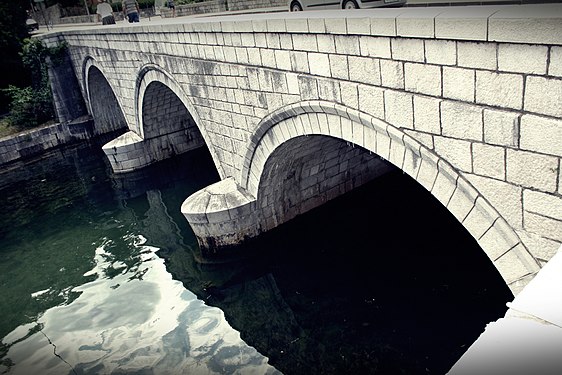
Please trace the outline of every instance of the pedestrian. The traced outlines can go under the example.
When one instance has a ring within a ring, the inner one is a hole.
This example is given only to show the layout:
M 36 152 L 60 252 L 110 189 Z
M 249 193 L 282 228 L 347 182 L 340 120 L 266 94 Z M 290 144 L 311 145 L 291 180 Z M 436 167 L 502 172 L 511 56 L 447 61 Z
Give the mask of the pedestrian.
M 116 24 L 115 19 L 113 15 L 113 10 L 110 4 L 108 4 L 106 0 L 99 0 L 99 2 L 97 6 L 96 12 L 98 16 L 98 21 L 101 19 L 102 24 L 105 25 Z
M 128 22 L 131 23 L 135 22 L 139 22 L 139 17 L 140 11 L 138 3 L 136 0 L 122 0 L 122 8 L 124 17 L 127 18 Z
M 172 10 L 172 17 L 174 17 L 176 16 L 175 5 L 173 0 L 168 0 L 167 3 L 168 8 Z

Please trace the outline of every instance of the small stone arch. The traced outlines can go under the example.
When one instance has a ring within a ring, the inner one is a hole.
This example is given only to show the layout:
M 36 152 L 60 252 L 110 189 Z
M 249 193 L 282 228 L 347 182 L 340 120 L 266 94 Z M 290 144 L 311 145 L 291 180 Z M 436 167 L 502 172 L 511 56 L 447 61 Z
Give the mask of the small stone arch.
M 191 102 L 181 86 L 171 75 L 158 66 L 153 64 L 147 64 L 140 69 L 138 74 L 135 86 L 135 114 L 136 118 L 135 125 L 135 130 L 144 140 L 146 131 L 144 121 L 143 105 L 147 91 L 150 85 L 163 85 L 172 92 L 183 105 L 196 126 L 209 150 L 212 158 L 221 178 L 224 178 L 224 173 L 221 164 L 213 147 L 209 147 L 210 144 L 209 137 L 204 127 L 201 126 L 202 122 L 195 107 Z
M 491 204 L 456 170 L 446 161 L 411 137 L 390 124 L 365 113 L 335 103 L 319 101 L 308 101 L 289 105 L 270 114 L 261 121 L 250 140 L 241 173 L 240 186 L 254 197 L 258 197 L 261 179 L 266 163 L 276 148 L 291 139 L 302 136 L 321 135 L 333 137 L 362 147 L 388 161 L 412 177 L 444 205 L 477 241 L 499 272 L 515 295 L 522 288 L 525 278 L 538 272 L 540 268 L 539 264 L 526 248 L 513 229 Z
M 96 121 L 96 133 L 99 134 L 117 130 L 121 130 L 130 127 L 122 109 L 123 108 L 120 97 L 116 95 L 113 86 L 108 79 L 103 69 L 97 61 L 91 56 L 87 56 L 83 62 L 82 75 L 83 86 L 87 100 L 86 101 L 89 112 Z M 102 80 L 100 86 L 108 95 L 99 95 L 100 99 L 98 99 L 93 91 L 97 90 L 91 86 L 90 78 L 94 75 L 99 76 Z M 108 103 L 98 103 L 99 100 L 107 101 L 114 110 L 107 110 Z

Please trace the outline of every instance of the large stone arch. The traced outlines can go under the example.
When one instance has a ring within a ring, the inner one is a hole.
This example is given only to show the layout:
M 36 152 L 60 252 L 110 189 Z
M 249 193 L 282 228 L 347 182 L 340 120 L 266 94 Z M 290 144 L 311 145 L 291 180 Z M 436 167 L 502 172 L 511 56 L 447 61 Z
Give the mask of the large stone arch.
M 287 106 L 271 114 L 262 120 L 250 142 L 242 170 L 240 184 L 251 196 L 258 198 L 261 180 L 266 163 L 275 150 L 289 140 L 299 136 L 322 135 L 333 137 L 360 146 L 384 159 L 411 176 L 447 208 L 477 241 L 511 289 L 515 294 L 520 288 L 518 281 L 539 271 L 539 264 L 526 248 L 513 229 L 491 204 L 456 170 L 446 161 L 408 135 L 391 125 L 365 113 L 333 103 L 318 101 L 308 101 Z
M 181 86 L 171 75 L 155 64 L 147 64 L 140 69 L 137 78 L 135 88 L 135 111 L 136 117 L 135 131 L 143 140 L 161 136 L 162 134 L 155 124 L 162 125 L 169 125 L 171 133 L 183 132 L 194 146 L 210 145 L 209 137 L 204 127 L 201 126 L 202 122 L 195 107 L 191 102 Z M 220 176 L 225 177 L 221 165 L 213 147 L 208 147 L 209 151 Z M 160 105 L 167 106 L 164 110 L 168 118 L 158 118 L 156 111 Z M 180 152 L 193 148 L 190 144 L 184 147 L 180 146 Z M 147 96 L 153 96 L 159 100 L 152 100 Z M 201 142 L 197 138 L 202 138 Z
M 123 111 L 119 96 L 116 95 L 112 85 L 109 81 L 101 66 L 96 61 L 93 57 L 89 56 L 84 60 L 82 73 L 84 89 L 87 100 L 88 111 L 94 119 L 94 133 L 97 135 L 126 129 L 129 127 Z

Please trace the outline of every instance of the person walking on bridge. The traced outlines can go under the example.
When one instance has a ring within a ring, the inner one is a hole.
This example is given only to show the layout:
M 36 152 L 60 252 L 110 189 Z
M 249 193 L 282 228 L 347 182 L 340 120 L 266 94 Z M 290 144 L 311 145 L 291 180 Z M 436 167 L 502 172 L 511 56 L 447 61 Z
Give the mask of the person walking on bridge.
M 106 0 L 100 0 L 97 6 L 96 12 L 98 15 L 98 19 L 101 18 L 102 24 L 105 25 L 115 24 L 116 23 L 113 15 L 113 10 L 110 4 L 107 3 Z
M 139 22 L 139 17 L 140 11 L 138 3 L 136 0 L 122 0 L 122 8 L 124 16 L 125 17 L 127 18 L 129 23 L 138 22 Z

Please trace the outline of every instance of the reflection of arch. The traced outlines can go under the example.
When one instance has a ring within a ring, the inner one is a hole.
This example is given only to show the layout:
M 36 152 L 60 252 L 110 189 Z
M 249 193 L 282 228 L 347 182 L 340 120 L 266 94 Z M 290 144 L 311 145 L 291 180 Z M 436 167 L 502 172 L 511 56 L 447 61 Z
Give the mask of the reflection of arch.
M 208 135 L 203 127 L 201 127 L 202 122 L 195 108 L 189 100 L 182 87 L 173 79 L 171 75 L 164 71 L 159 67 L 153 64 L 149 64 L 144 66 L 140 69 L 135 87 L 135 107 L 136 119 L 135 130 L 143 139 L 150 134 L 144 134 L 148 129 L 144 123 L 146 117 L 144 112 L 146 95 L 151 92 L 170 92 L 175 95 L 169 97 L 174 100 L 179 100 L 187 112 L 187 116 L 193 121 L 193 124 L 203 139 L 206 145 L 210 144 Z M 218 158 L 213 147 L 208 147 L 216 167 L 221 177 L 225 176 Z
M 84 61 L 82 74 L 89 112 L 94 117 L 96 133 L 100 134 L 122 129 L 128 127 L 122 108 L 119 97 L 115 95 L 112 85 L 109 82 L 106 75 L 103 70 L 92 57 L 88 56 Z
M 456 217 L 478 242 L 512 290 L 517 289 L 517 281 L 526 276 L 538 272 L 539 264 L 530 254 L 512 228 L 474 187 L 446 161 L 406 134 L 389 124 L 367 114 L 337 104 L 319 101 L 310 101 L 290 105 L 280 109 L 263 119 L 251 139 L 242 169 L 241 187 L 247 190 L 252 196 L 257 197 L 266 164 L 276 149 L 287 141 L 301 136 L 316 135 L 324 135 L 340 139 L 360 146 L 387 160 L 408 174 L 423 186 L 446 207 Z

